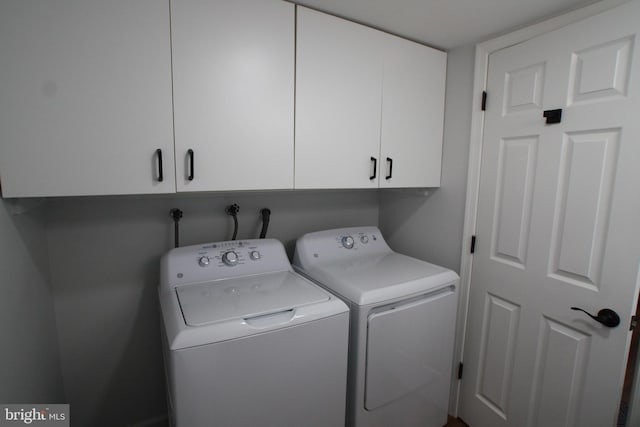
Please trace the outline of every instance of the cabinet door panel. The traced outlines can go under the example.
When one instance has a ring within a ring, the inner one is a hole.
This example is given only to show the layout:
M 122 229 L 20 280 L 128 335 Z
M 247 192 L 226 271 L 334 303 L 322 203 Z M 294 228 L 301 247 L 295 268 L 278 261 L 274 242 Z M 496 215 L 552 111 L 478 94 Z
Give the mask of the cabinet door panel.
M 174 92 L 175 136 L 178 191 L 236 190 L 292 188 L 293 184 L 294 18 L 294 5 L 274 0 L 235 0 L 217 1 L 195 0 L 176 0 L 171 2 Z M 194 180 L 188 180 L 191 165 L 187 155 L 189 148 L 194 152 Z
M 382 60 L 379 46 L 381 33 L 372 29 L 298 6 L 296 74 L 296 117 L 295 188 L 377 188 L 380 168 L 379 150 L 380 132 Z M 371 157 L 378 159 L 378 172 L 375 179 L 369 179 L 373 171 Z
M 380 187 L 436 187 L 440 185 L 446 64 L 446 53 L 390 35 L 385 34 L 384 49 L 384 66 L 381 139 L 381 157 L 384 163 L 381 173 Z M 389 170 L 392 162 L 393 168 Z
M 3 197 L 54 196 L 150 193 L 175 192 L 171 100 L 171 69 L 168 2 L 153 0 L 61 0 L 53 2 L 46 0 L 3 0 L 0 4 L 0 100 L 0 173 Z M 162 150 L 164 181 L 158 182 L 157 148 Z

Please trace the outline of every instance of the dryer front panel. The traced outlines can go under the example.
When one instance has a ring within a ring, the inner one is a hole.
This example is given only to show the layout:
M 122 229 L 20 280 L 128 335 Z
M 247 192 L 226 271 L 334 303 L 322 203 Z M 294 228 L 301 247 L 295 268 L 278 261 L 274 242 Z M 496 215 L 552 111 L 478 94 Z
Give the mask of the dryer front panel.
M 449 390 L 451 369 L 456 307 L 457 300 L 454 286 L 449 286 L 416 298 L 402 301 L 373 310 L 368 317 L 365 387 L 365 410 L 372 411 L 402 399 L 415 400 L 410 394 L 420 394 L 418 401 L 432 412 L 448 411 L 448 393 L 442 393 L 443 389 Z

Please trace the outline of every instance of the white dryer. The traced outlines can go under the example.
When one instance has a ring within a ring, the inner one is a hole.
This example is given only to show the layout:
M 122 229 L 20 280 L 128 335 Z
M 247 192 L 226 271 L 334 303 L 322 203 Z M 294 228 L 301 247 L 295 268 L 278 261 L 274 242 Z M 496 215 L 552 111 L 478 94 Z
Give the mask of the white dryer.
M 294 272 L 279 241 L 271 239 L 222 242 L 178 248 L 170 251 L 162 258 L 159 294 L 163 323 L 163 343 L 171 424 L 178 427 L 321 426 L 338 426 L 344 424 L 348 341 L 348 308 L 341 300 Z
M 451 376 L 459 278 L 453 271 L 394 252 L 389 247 L 376 227 L 359 227 L 324 231 L 304 235 L 297 241 L 294 263 L 296 269 L 337 294 L 350 305 L 351 313 L 347 414 L 347 426 L 360 427 L 416 426 L 425 427 L 440 427 L 446 424 Z

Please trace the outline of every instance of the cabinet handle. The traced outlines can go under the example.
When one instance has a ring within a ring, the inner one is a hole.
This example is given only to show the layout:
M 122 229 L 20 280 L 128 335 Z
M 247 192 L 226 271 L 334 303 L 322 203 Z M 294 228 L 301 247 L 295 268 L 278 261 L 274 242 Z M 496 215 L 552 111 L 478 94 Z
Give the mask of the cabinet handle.
M 373 175 L 370 176 L 370 180 L 374 180 L 376 178 L 377 174 L 377 160 L 375 157 L 371 157 L 371 161 L 373 162 Z
M 188 180 L 191 181 L 194 179 L 194 151 L 191 149 L 188 150 L 189 164 L 189 171 Z
M 393 159 L 389 157 L 387 157 L 386 160 L 388 164 L 388 175 L 384 178 L 387 180 L 391 179 L 392 177 L 392 171 L 393 163 Z
M 157 181 L 159 182 L 163 182 L 163 165 L 162 150 L 157 148 L 156 153 L 158 161 L 158 170 Z

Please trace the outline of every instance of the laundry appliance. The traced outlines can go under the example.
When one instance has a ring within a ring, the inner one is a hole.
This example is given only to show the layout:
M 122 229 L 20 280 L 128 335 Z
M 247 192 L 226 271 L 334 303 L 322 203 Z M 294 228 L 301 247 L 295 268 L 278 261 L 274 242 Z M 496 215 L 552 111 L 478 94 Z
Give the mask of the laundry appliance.
M 162 258 L 159 294 L 163 323 L 163 345 L 171 425 L 179 427 L 229 427 L 338 426 L 344 424 L 348 341 L 348 308 L 341 300 L 293 271 L 281 242 L 272 239 L 219 242 L 173 249 Z
M 347 426 L 360 427 L 416 426 L 425 427 L 441 427 L 446 424 L 453 358 L 453 351 L 459 279 L 456 272 L 392 251 L 376 227 L 353 227 L 306 234 L 298 239 L 294 259 L 294 268 L 341 297 L 351 308 L 347 417 Z

